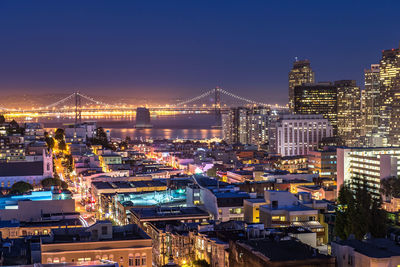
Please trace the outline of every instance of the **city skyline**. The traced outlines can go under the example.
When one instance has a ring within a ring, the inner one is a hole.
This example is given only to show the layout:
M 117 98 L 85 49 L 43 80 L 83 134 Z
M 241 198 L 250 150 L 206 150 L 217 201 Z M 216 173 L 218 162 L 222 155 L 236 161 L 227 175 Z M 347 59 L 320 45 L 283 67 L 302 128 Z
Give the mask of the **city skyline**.
M 379 61 L 383 49 L 397 48 L 399 41 L 394 29 L 396 24 L 396 3 L 385 2 L 378 5 L 366 1 L 362 4 L 344 2 L 333 5 L 315 2 L 299 3 L 257 3 L 233 2 L 205 3 L 169 2 L 133 3 L 121 2 L 116 5 L 98 1 L 77 4 L 69 2 L 47 3 L 43 5 L 37 5 L 27 2 L 2 1 L 0 5 L 0 24 L 6 27 L 1 27 L 0 46 L 4 54 L 0 63 L 0 95 L 12 93 L 66 93 L 78 89 L 88 94 L 111 95 L 116 93 L 139 97 L 170 96 L 191 97 L 210 89 L 219 86 L 239 95 L 251 94 L 253 99 L 268 100 L 273 103 L 287 104 L 287 77 L 295 58 L 310 60 L 316 81 L 330 81 L 347 79 L 356 80 L 358 86 L 363 87 L 363 71 Z

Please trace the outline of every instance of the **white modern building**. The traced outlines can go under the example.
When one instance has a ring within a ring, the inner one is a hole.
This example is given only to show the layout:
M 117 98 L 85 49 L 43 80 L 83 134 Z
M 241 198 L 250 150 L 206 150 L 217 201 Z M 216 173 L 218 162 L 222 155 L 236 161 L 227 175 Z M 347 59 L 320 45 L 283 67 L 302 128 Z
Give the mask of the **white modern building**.
M 328 120 L 321 115 L 304 115 L 296 114 L 294 115 L 284 115 L 276 122 L 276 130 L 277 134 L 276 139 L 276 147 L 277 151 L 282 157 L 287 156 L 307 155 L 309 151 L 316 150 L 320 141 L 326 137 L 331 137 L 333 129 Z
M 395 176 L 396 178 L 400 173 L 399 167 L 400 147 L 393 148 L 393 147 L 379 148 L 337 148 L 337 192 L 339 192 L 341 186 L 345 183 L 351 182 L 352 179 L 356 177 L 362 177 L 367 180 L 369 189 L 375 194 L 379 194 L 380 185 L 380 181 L 386 178 Z

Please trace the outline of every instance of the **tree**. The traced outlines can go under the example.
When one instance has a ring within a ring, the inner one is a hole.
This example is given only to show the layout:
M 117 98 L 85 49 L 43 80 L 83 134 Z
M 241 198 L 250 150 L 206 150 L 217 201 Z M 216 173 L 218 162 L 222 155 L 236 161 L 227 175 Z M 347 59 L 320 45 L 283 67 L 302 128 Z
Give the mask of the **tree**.
M 368 189 L 367 179 L 363 178 L 354 178 L 351 186 L 348 183 L 342 186 L 339 192 L 337 209 L 336 210 L 336 218 L 334 230 L 335 235 L 343 239 L 347 239 L 352 234 L 354 234 L 355 238 L 360 240 L 364 238 L 367 233 L 369 233 L 374 237 L 381 237 L 385 236 L 387 226 L 386 217 L 386 212 L 381 207 L 381 200 L 379 196 L 372 196 Z
M 106 133 L 102 127 L 98 127 L 96 130 L 96 135 L 95 137 L 91 139 L 91 143 L 95 145 L 101 145 L 106 148 L 110 148 L 111 147 L 108 141 L 108 138 Z
M 58 178 L 53 178 L 49 177 L 51 178 L 46 178 L 41 181 L 41 184 L 43 188 L 49 188 L 53 186 L 58 187 L 63 187 L 62 183 L 65 182 Z M 65 186 L 68 187 L 68 185 Z
M 62 151 L 65 151 L 66 149 L 66 144 L 64 140 L 60 140 L 62 141 L 59 141 L 58 145 L 58 149 Z
M 68 183 L 64 181 L 61 181 L 60 187 L 63 189 L 68 189 Z
M 0 124 L 2 124 L 6 122 L 4 115 L 0 115 Z
M 54 136 L 57 141 L 59 141 L 59 142 L 64 140 L 65 136 L 65 134 L 64 129 L 59 128 L 55 131 L 55 135 Z
M 49 135 L 46 131 L 45 133 L 45 141 L 49 150 L 53 150 L 54 149 L 55 143 L 54 139 L 50 136 Z
M 400 198 L 400 178 L 396 177 L 388 177 L 390 178 L 382 179 L 381 182 L 381 193 L 389 199 L 393 198 L 392 197 L 396 198 Z
M 11 192 L 13 193 L 17 193 L 21 194 L 32 190 L 33 188 L 33 186 L 29 183 L 27 183 L 23 181 L 19 181 L 19 182 L 14 183 L 11 188 Z

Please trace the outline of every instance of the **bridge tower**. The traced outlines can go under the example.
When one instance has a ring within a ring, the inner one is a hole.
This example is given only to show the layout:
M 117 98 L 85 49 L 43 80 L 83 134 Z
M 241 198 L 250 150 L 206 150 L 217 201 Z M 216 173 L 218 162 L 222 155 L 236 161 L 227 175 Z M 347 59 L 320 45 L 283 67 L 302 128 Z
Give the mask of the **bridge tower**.
M 81 98 L 79 93 L 78 91 L 74 93 L 75 97 L 75 125 L 81 122 Z
M 219 87 L 217 86 L 218 87 L 214 88 L 214 101 L 215 119 L 215 126 L 213 127 L 217 128 L 221 127 L 221 92 Z

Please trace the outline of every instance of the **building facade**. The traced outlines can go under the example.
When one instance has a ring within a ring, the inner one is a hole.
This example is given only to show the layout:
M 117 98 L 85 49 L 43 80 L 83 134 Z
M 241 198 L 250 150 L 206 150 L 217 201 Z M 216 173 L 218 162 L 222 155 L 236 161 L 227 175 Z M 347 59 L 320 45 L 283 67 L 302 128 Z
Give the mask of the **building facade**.
M 363 107 L 363 124 L 362 135 L 366 137 L 366 145 L 370 146 L 374 146 L 374 137 L 379 137 L 380 110 L 380 105 L 381 101 L 380 96 L 380 73 L 379 64 L 372 64 L 370 68 L 364 71 L 364 81 L 365 85 Z
M 301 61 L 296 60 L 293 64 L 293 66 L 290 72 L 289 73 L 289 107 L 292 112 L 294 108 L 294 89 L 296 86 L 300 86 L 307 83 L 314 83 L 315 81 L 315 75 L 311 68 L 309 60 L 299 60 Z
M 262 145 L 268 142 L 268 129 L 270 114 L 270 109 L 265 107 L 254 107 L 252 108 L 240 107 L 230 109 L 229 114 L 224 114 L 222 118 L 223 133 L 223 137 L 226 142 L 230 144 L 234 144 L 238 143 L 245 144 Z
M 43 237 L 41 241 L 41 252 L 42 264 L 49 263 L 71 263 L 81 265 L 94 260 L 109 260 L 117 262 L 120 267 L 126 266 L 128 267 L 135 266 L 148 267 L 152 266 L 152 239 L 135 225 L 113 228 L 111 222 L 101 221 L 89 227 L 85 228 L 73 228 L 53 229 L 52 234 L 48 237 Z
M 320 114 L 324 116 L 324 118 L 328 119 L 333 127 L 335 133 L 337 129 L 337 99 L 337 88 L 333 84 L 329 82 L 324 83 L 310 84 L 305 84 L 300 86 L 296 86 L 294 90 L 294 113 L 306 115 L 307 114 Z
M 356 84 L 356 80 L 341 80 L 339 81 L 335 81 L 334 84 L 336 86 L 338 95 L 337 96 L 337 106 L 338 134 L 342 139 L 347 146 L 356 146 L 359 140 L 361 132 L 361 93 L 360 89 Z
M 397 177 L 400 173 L 398 159 L 400 156 L 400 148 L 388 147 L 383 148 L 337 148 L 337 193 L 344 183 L 351 184 L 358 179 L 362 178 L 367 180 L 368 189 L 373 195 L 380 196 L 380 184 L 381 180 L 390 177 Z
M 380 70 L 379 74 L 381 86 L 381 120 L 380 125 L 382 134 L 387 137 L 387 141 L 384 141 L 384 145 L 391 146 L 395 146 L 400 145 L 400 49 L 392 49 L 382 51 L 382 58 L 380 62 Z
M 310 151 L 318 149 L 318 142 L 327 137 L 331 137 L 333 133 L 333 129 L 328 120 L 321 115 L 300 115 L 285 115 L 278 121 L 276 126 L 277 136 L 276 140 L 277 144 L 277 151 L 282 157 L 291 156 L 306 155 Z
M 309 151 L 307 156 L 308 160 L 308 168 L 311 173 L 316 173 L 322 178 L 328 178 L 336 181 L 336 149 L 332 148 L 332 149 L 317 150 L 313 151 Z

